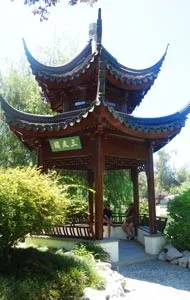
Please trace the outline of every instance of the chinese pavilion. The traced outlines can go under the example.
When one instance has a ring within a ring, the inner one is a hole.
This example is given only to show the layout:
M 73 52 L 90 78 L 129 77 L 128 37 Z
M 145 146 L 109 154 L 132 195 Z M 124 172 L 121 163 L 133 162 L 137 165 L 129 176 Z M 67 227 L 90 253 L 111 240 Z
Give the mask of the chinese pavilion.
M 101 10 L 99 9 L 97 24 L 91 27 L 91 37 L 85 48 L 71 62 L 59 67 L 50 67 L 39 62 L 31 55 L 24 41 L 25 52 L 33 73 L 48 102 L 57 114 L 53 116 L 35 115 L 22 112 L 15 109 L 11 106 L 0 96 L 1 104 L 10 128 L 23 144 L 31 150 L 36 151 L 39 166 L 41 166 L 44 172 L 52 168 L 75 170 L 87 170 L 89 186 L 95 189 L 94 205 L 95 211 L 93 212 L 93 195 L 89 191 L 89 214 L 91 223 L 93 213 L 95 214 L 95 239 L 103 239 L 102 213 L 103 209 L 103 178 L 104 170 L 130 169 L 133 183 L 135 211 L 138 225 L 139 212 L 138 173 L 141 169 L 146 170 L 148 187 L 149 219 L 149 227 L 152 234 L 157 232 L 156 223 L 155 200 L 153 158 L 153 153 L 162 148 L 177 135 L 185 124 L 186 117 L 190 110 L 190 104 L 180 111 L 168 116 L 156 118 L 139 118 L 131 115 L 153 84 L 158 75 L 166 54 L 154 65 L 146 69 L 140 70 L 132 69 L 120 64 L 102 45 L 102 29 Z

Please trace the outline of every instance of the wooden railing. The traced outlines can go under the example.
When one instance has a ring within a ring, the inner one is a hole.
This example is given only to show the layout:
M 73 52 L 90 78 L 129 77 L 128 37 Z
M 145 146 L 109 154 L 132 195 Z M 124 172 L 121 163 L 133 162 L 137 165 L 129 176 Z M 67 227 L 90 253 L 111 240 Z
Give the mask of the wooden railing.
M 167 220 L 169 220 L 165 217 L 156 217 L 156 221 L 157 227 L 158 230 L 163 233 L 167 224 Z
M 47 230 L 43 230 L 40 232 L 38 232 L 38 235 L 45 235 L 55 237 L 65 237 L 69 238 L 88 239 L 94 239 L 94 237 L 93 228 L 87 225 L 81 224 L 76 224 L 74 225 L 63 225 L 53 226 L 49 229 Z
M 77 238 L 78 239 L 95 239 L 95 236 L 93 230 L 93 226 L 88 224 L 88 222 L 86 219 L 82 218 L 80 223 L 80 219 L 81 218 L 77 219 L 77 223 L 72 224 L 62 225 L 53 226 L 48 230 L 43 230 L 40 232 L 34 234 L 55 237 Z M 167 218 L 163 217 L 156 217 L 157 230 L 163 233 L 167 222 Z M 125 219 L 125 214 L 114 214 L 113 212 L 113 223 L 119 225 L 121 225 Z M 140 216 L 140 224 L 141 226 L 146 225 L 144 226 L 149 226 L 149 216 L 145 214 L 141 215 Z
M 167 219 L 166 217 L 162 217 L 156 216 L 156 222 L 157 230 L 163 233 L 167 223 Z M 150 226 L 149 225 L 149 216 L 147 214 L 143 214 L 141 215 L 140 216 L 140 225 Z
M 114 224 L 122 224 L 125 220 L 126 219 L 126 215 L 124 214 L 117 214 L 113 213 L 112 215 L 112 219 Z
M 157 230 L 163 233 L 166 226 L 167 220 L 167 218 L 165 217 L 158 217 L 157 215 L 156 220 Z M 115 224 L 122 224 L 125 219 L 126 219 L 125 214 L 114 214 L 113 212 L 112 217 L 114 225 Z M 139 225 L 142 225 L 149 226 L 149 216 L 146 214 L 141 214 L 140 216 Z

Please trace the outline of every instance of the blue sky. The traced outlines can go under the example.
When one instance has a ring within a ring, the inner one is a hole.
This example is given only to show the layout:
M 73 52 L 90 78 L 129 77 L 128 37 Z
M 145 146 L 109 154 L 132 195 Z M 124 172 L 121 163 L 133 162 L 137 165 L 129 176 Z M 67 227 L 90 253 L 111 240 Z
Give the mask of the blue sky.
M 2 1 L 0 13 L 0 24 L 1 28 L 0 39 L 0 58 L 6 57 L 17 60 L 20 57 L 24 56 L 21 38 L 25 38 L 34 55 L 40 55 L 36 50 L 43 46 L 50 45 L 54 48 L 55 40 L 54 36 L 58 37 L 66 33 L 67 37 L 65 44 L 70 46 L 69 42 L 71 41 L 71 47 L 74 40 L 77 40 L 78 51 L 83 48 L 88 39 L 88 29 L 89 23 L 96 22 L 98 7 L 102 7 L 103 31 L 103 44 L 121 63 L 132 68 L 145 68 L 150 66 L 157 62 L 163 54 L 168 43 L 170 44 L 166 58 L 159 76 L 154 85 L 145 97 L 140 107 L 133 113 L 137 116 L 146 117 L 153 117 L 167 115 L 176 112 L 185 106 L 190 100 L 190 19 L 189 15 L 190 11 L 190 0 L 99 0 L 97 4 L 92 8 L 88 5 L 79 5 L 75 7 L 70 7 L 66 4 L 69 0 L 62 0 L 62 3 L 52 10 L 49 21 L 41 24 L 38 17 L 33 17 L 28 8 L 23 6 L 23 0 L 15 0 L 15 3 L 10 1 Z M 174 165 L 178 166 L 183 165 L 190 165 L 190 120 L 187 120 L 185 129 L 165 148 L 169 150 L 178 150 L 174 156 Z

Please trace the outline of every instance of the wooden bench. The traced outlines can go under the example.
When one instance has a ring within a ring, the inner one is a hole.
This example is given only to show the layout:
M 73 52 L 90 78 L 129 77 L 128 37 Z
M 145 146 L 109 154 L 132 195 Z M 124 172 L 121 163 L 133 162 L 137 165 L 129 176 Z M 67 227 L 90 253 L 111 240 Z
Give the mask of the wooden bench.
M 76 225 L 63 225 L 53 226 L 48 230 L 44 230 L 44 229 L 40 232 L 34 234 L 50 236 L 55 237 L 65 237 L 69 238 L 88 239 L 95 239 L 93 230 L 90 226 L 82 224 Z
M 157 230 L 162 233 L 164 232 L 167 222 L 167 218 L 165 217 L 161 217 L 157 216 L 156 218 L 156 222 Z M 146 232 L 147 228 L 148 226 L 148 233 L 149 231 L 149 216 L 145 214 L 141 214 L 143 215 L 140 215 L 140 226 L 145 226 L 144 228 Z
M 150 234 L 150 230 L 149 226 L 145 225 L 142 225 L 138 226 L 137 230 L 138 240 L 141 244 L 145 245 L 145 241 L 144 237 L 145 235 L 149 235 Z M 157 234 L 163 235 L 163 231 L 164 231 L 165 228 L 163 224 L 161 224 L 163 225 L 159 227 L 162 231 L 159 230 L 157 226 Z M 167 223 L 167 220 L 166 221 Z

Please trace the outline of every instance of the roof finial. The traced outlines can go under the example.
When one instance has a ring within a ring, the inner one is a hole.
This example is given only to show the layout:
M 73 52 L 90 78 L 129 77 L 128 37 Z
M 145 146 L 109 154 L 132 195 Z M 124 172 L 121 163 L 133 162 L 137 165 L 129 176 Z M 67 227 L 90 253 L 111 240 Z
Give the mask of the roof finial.
M 102 25 L 101 12 L 101 8 L 99 8 L 98 11 L 97 27 L 97 38 L 96 42 L 98 46 L 99 45 L 101 44 L 102 36 Z
M 101 8 L 99 8 L 98 11 L 98 19 L 102 20 L 101 19 Z
M 165 53 L 165 57 L 168 51 L 168 49 L 170 45 L 169 42 L 166 47 Z

